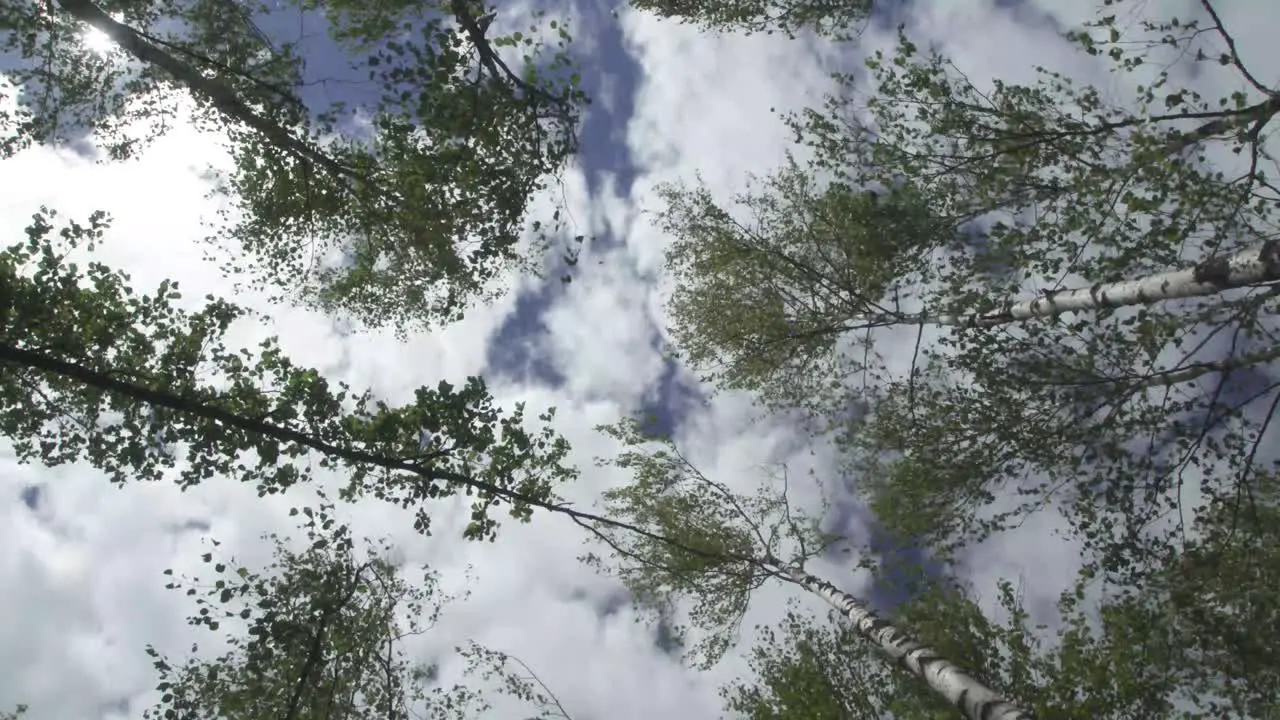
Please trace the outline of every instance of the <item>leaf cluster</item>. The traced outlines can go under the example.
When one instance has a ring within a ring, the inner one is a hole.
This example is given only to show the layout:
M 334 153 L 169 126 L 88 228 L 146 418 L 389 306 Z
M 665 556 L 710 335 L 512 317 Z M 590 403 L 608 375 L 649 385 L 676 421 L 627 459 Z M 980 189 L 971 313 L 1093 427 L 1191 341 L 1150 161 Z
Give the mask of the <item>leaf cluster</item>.
M 475 496 L 467 537 L 493 539 L 497 526 L 489 511 L 504 501 L 516 519 L 527 520 L 535 504 L 550 504 L 552 484 L 575 475 L 563 462 L 569 445 L 551 430 L 552 411 L 541 414 L 542 429 L 525 430 L 523 405 L 508 414 L 496 408 L 481 378 L 471 378 L 458 389 L 448 382 L 415 391 L 413 401 L 396 407 L 339 383 L 335 390 L 316 370 L 296 366 L 270 338 L 256 350 L 230 350 L 223 341 L 232 323 L 246 312 L 214 297 L 196 313 L 177 309 L 178 287 L 166 281 L 154 294 L 141 296 L 126 284 L 128 276 L 92 262 L 84 272 L 65 258 L 80 245 L 100 240 L 106 217 L 96 214 L 87 228 L 70 222 L 53 239 L 52 212 L 41 212 L 28 229 L 28 242 L 10 246 L 0 258 L 0 310 L 3 320 L 0 430 L 12 440 L 20 462 L 38 460 L 49 466 L 84 460 L 118 483 L 172 478 L 183 488 L 220 476 L 254 484 L 261 495 L 276 493 L 312 478 L 313 467 L 350 473 L 344 499 L 366 493 L 416 509 L 418 530 L 429 531 L 429 516 L 422 502 L 460 492 Z
M 23 90 L 24 102 L 0 121 L 9 129 L 0 151 L 5 157 L 34 144 L 66 144 L 90 133 L 109 161 L 130 158 L 176 123 L 179 94 L 189 94 L 196 105 L 195 127 L 226 137 L 234 169 L 216 176 L 214 194 L 225 199 L 209 240 L 231 251 L 223 269 L 242 283 L 269 291 L 277 301 L 301 301 L 374 327 L 390 326 L 400 333 L 458 319 L 472 301 L 490 299 L 500 290 L 495 281 L 512 269 L 531 270 L 541 261 L 518 250 L 531 197 L 547 188 L 577 148 L 579 113 L 588 102 L 567 46 L 572 38 L 562 23 L 550 22 L 551 38 L 536 24 L 527 31 L 488 39 L 478 4 L 455 0 L 406 4 L 300 0 L 275 9 L 256 2 L 230 12 L 217 0 L 165 0 L 142 4 L 67 0 L 53 4 L 8 3 L 0 9 L 0 46 L 9 60 L 0 69 Z M 282 10 L 325 15 L 331 38 L 349 53 L 351 68 L 366 75 L 374 101 L 370 106 L 317 105 L 300 59 L 300 42 L 268 37 L 253 23 L 253 16 Z M 91 27 L 116 45 L 111 53 L 97 54 L 84 40 Z M 372 133 L 351 132 L 366 123 Z
M 628 485 L 604 491 L 602 498 L 608 517 L 646 531 L 642 534 L 603 526 L 594 528 L 595 539 L 609 548 L 612 565 L 593 553 L 583 557 L 588 564 L 620 579 L 640 607 L 651 609 L 654 620 L 667 622 L 673 609 L 688 601 L 688 625 L 677 623 L 671 628 L 679 646 L 690 629 L 702 634 L 686 653 L 697 667 L 711 667 L 734 643 L 752 592 L 777 574 L 766 561 L 781 556 L 793 556 L 798 564 L 824 549 L 829 540 L 811 519 L 789 508 L 785 475 L 780 488 L 763 488 L 753 496 L 743 495 L 701 473 L 670 440 L 655 442 L 634 419 L 597 429 L 628 448 L 613 458 L 596 460 L 598 465 L 628 470 L 634 479 Z
M 793 39 L 811 33 L 841 41 L 851 41 L 859 37 L 876 3 L 869 0 L 632 0 L 631 7 L 700 26 L 707 30 L 773 34 L 777 32 Z
M 149 718 L 336 717 L 389 719 L 408 716 L 410 708 L 427 700 L 426 689 L 407 682 L 412 670 L 399 643 L 403 638 L 424 632 L 435 623 L 445 598 L 436 599 L 436 577 L 428 571 L 419 583 L 409 584 L 384 560 L 374 557 L 360 561 L 347 525 L 335 522 L 333 505 L 324 499 L 317 509 L 304 506 L 306 546 L 295 552 L 276 534 L 267 537 L 276 547 L 276 561 L 260 572 L 218 561 L 212 551 L 201 556 L 216 578 L 211 582 L 189 576 L 166 585 L 194 597 L 198 611 L 187 622 L 217 632 L 225 623 L 246 629 L 244 634 L 227 632 L 228 651 L 211 659 L 192 658 L 177 666 L 149 645 L 147 650 L 159 675 L 160 703 L 143 716 Z

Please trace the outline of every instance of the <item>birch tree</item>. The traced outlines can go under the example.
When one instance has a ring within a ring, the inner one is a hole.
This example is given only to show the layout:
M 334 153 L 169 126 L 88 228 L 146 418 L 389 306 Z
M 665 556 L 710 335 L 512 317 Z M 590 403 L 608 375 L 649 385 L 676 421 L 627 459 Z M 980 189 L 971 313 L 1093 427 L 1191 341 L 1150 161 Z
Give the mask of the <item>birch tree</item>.
M 1133 563 L 1131 536 L 1142 532 L 1152 544 L 1171 540 L 1181 490 L 1228 498 L 1268 464 L 1268 407 L 1278 396 L 1265 370 L 1275 362 L 1276 195 L 1269 182 L 1266 130 L 1280 105 L 1242 62 L 1211 4 L 1202 2 L 1197 19 L 1148 18 L 1129 31 L 1108 16 L 1068 36 L 1084 52 L 1134 78 L 1156 62 L 1177 59 L 1231 69 L 1244 89 L 1220 98 L 1201 97 L 1165 69 L 1137 82 L 1137 98 L 1125 104 L 1044 68 L 1037 83 L 977 85 L 942 55 L 921 52 L 904 33 L 894 51 L 869 57 L 870 83 L 842 75 L 828 103 L 787 120 L 815 157 L 804 169 L 790 164 L 735 207 L 717 205 L 703 190 L 670 187 L 664 221 L 677 239 L 671 257 L 675 349 L 722 386 L 757 389 L 772 409 L 806 408 L 847 443 L 856 472 L 900 521 L 940 544 L 966 544 L 1060 501 L 1113 570 Z M 817 222 L 828 196 L 856 196 L 878 191 L 912 235 L 897 235 L 887 218 L 863 211 L 836 215 L 834 232 Z M 742 312 L 750 333 L 724 320 Z M 887 367 L 885 341 L 899 356 Z M 703 262 L 715 252 L 735 262 Z M 842 271 L 864 283 L 836 282 Z M 953 507 L 946 519 L 929 508 Z
M 1074 718 L 1193 717 L 1173 712 L 1180 693 L 1175 678 L 1153 653 L 1155 636 L 1170 640 L 1147 616 L 1104 611 L 1101 629 L 1095 630 L 1078 604 L 1068 595 L 1062 603 L 1068 619 L 1055 637 L 1045 638 L 1046 626 L 1034 626 L 1013 583 L 1002 581 L 996 601 L 1008 620 L 994 623 L 964 588 L 943 578 L 894 611 L 895 621 L 912 625 L 942 652 L 965 661 L 979 676 L 1005 687 L 1039 718 Z M 721 688 L 728 717 L 746 718 L 870 720 L 886 717 L 946 720 L 957 716 L 954 709 L 880 660 L 851 628 L 834 618 L 816 617 L 792 610 L 778 628 L 762 627 L 750 655 L 753 674 Z M 1124 642 L 1136 635 L 1149 644 L 1137 645 Z
M 983 328 L 1069 312 L 1087 314 L 1070 326 L 1096 326 L 1095 310 L 1206 295 L 1276 281 L 1276 249 L 1271 237 L 1273 198 L 1256 164 L 1231 177 L 1187 154 L 1217 142 L 1233 152 L 1266 158 L 1263 129 L 1275 113 L 1269 88 L 1260 104 L 1239 93 L 1216 103 L 1171 86 L 1166 72 L 1156 88 L 1144 88 L 1133 109 L 1106 104 L 1097 88 L 1077 88 L 1068 79 L 1045 70 L 1039 84 L 1023 87 L 996 81 L 994 92 L 977 87 L 941 55 L 924 56 L 904 34 L 894 54 L 875 53 L 868 61 L 875 92 L 867 96 L 849 75 L 835 76 L 843 91 L 786 122 L 814 152 L 814 161 L 803 170 L 793 162 L 726 209 L 701 189 L 667 185 L 663 227 L 678 238 L 669 258 L 676 285 L 672 303 L 678 340 L 696 346 L 702 330 L 711 331 L 733 308 L 747 311 L 761 301 L 742 278 L 770 277 L 781 263 L 789 265 L 783 307 L 773 327 L 795 321 L 794 355 L 815 356 L 828 349 L 807 347 L 806 321 L 821 307 L 822 333 L 834 336 L 886 325 L 928 323 Z M 698 360 L 728 366 L 759 362 L 758 377 L 782 363 L 756 361 L 742 345 L 709 333 L 695 354 Z M 1207 51 L 1197 24 L 1146 22 L 1149 33 L 1180 29 L 1168 39 L 1178 50 Z M 892 188 L 883 214 L 833 204 L 833 199 L 881 192 Z M 1124 70 L 1141 67 L 1142 53 L 1122 50 L 1118 38 L 1111 54 Z M 694 307 L 712 288 L 728 294 L 701 316 Z M 1054 325 L 1029 323 L 1017 327 L 1037 340 Z M 1247 118 L 1260 132 L 1223 137 Z M 1102 47 L 1087 33 L 1072 33 L 1086 50 Z M 843 274 L 868 278 L 861 287 L 835 281 Z M 713 253 L 735 253 L 736 262 L 708 262 Z M 962 333 L 956 333 L 974 345 L 992 333 Z M 778 334 L 776 355 L 788 357 L 784 334 Z M 886 256 L 913 260 L 884 266 Z M 1178 111 L 1158 112 L 1159 100 Z M 925 312 L 903 311 L 923 304 Z
M 514 268 L 534 268 L 540 259 L 518 246 L 523 237 L 557 231 L 525 217 L 530 201 L 576 151 L 578 113 L 586 101 L 566 50 L 569 36 L 563 25 L 550 21 L 551 39 L 538 26 L 492 38 L 486 34 L 497 10 L 464 0 L 402 6 L 344 2 L 229 5 L 221 0 L 175 0 L 158 3 L 5 0 L 0 45 L 8 59 L 0 70 L 22 93 L 22 103 L 5 118 L 4 156 L 35 144 L 64 145 L 88 133 L 107 159 L 128 158 L 174 123 L 180 95 L 194 100 L 198 125 L 225 138 L 235 168 L 219 178 L 214 190 L 228 200 L 210 239 L 231 254 L 224 270 L 283 299 L 300 300 L 369 324 L 405 329 L 456 319 L 470 302 L 492 296 L 497 276 Z M 330 81 L 304 73 L 301 39 L 267 37 L 253 19 L 277 11 L 323 14 L 331 39 L 350 55 L 351 68 L 367 76 L 371 105 L 321 104 L 311 85 Z M 87 40 L 94 32 L 114 48 L 99 54 Z
M 667 543 L 595 527 L 609 557 L 587 554 L 586 561 L 617 576 L 642 604 L 686 616 L 681 635 L 695 638 L 688 657 L 706 668 L 734 645 L 751 593 L 771 580 L 789 581 L 814 593 L 836 608 L 827 623 L 794 609 L 779 627 L 758 627 L 760 643 L 749 654 L 755 675 L 725 687 L 726 710 L 735 718 L 807 718 L 956 717 L 957 706 L 966 717 L 1116 718 L 1139 717 L 1206 718 L 1230 716 L 1265 717 L 1276 701 L 1278 660 L 1261 628 L 1274 626 L 1277 591 L 1270 578 L 1278 480 L 1274 473 L 1258 478 L 1257 492 L 1236 502 L 1219 501 L 1198 517 L 1185 542 L 1156 553 L 1142 547 L 1149 571 L 1141 584 L 1121 585 L 1100 575 L 1096 564 L 1085 562 L 1074 585 L 1060 596 L 1054 626 L 1028 614 L 1019 587 L 1002 580 L 994 603 L 1006 619 L 993 621 L 970 587 L 945 577 L 921 577 L 897 568 L 867 566 L 883 582 L 908 584 L 908 601 L 885 615 L 870 611 L 866 604 L 804 571 L 805 562 L 825 553 L 837 541 L 789 503 L 785 494 L 796 486 L 784 475 L 754 496 L 745 496 L 699 472 L 671 442 L 654 443 L 634 421 L 602 429 L 628 448 L 607 462 L 635 473 L 633 484 L 605 493 L 609 515 L 683 542 L 689 549 L 676 551 Z
M 1028 718 L 1032 716 L 945 657 L 876 614 L 866 603 L 805 571 L 805 563 L 820 554 L 837 539 L 824 534 L 814 520 L 790 507 L 785 483 L 781 490 L 762 490 L 753 496 L 744 496 L 700 473 L 669 440 L 653 448 L 637 422 L 627 421 L 600 429 L 629 448 L 610 461 L 601 461 L 634 472 L 634 483 L 603 494 L 609 517 L 633 524 L 655 535 L 677 539 L 688 549 L 678 549 L 663 540 L 595 525 L 595 537 L 607 547 L 613 564 L 591 553 L 584 558 L 590 565 L 615 574 L 642 604 L 659 608 L 689 602 L 689 623 L 702 637 L 692 645 L 688 657 L 703 669 L 715 663 L 735 641 L 752 592 L 771 580 L 790 582 L 833 605 L 866 643 L 887 661 L 916 677 L 944 702 L 969 718 Z
M 1234 507 L 1222 503 L 1199 520 L 1200 538 L 1159 558 L 1156 581 L 1145 588 L 1115 588 L 1105 593 L 1089 592 L 1097 578 L 1087 569 L 1058 601 L 1058 620 L 1049 625 L 1032 617 L 1024 602 L 1024 585 L 1002 580 L 996 597 L 985 601 L 965 586 L 944 576 L 914 587 L 908 601 L 893 610 L 894 621 L 914 628 L 921 638 L 1026 704 L 1040 718 L 1162 718 L 1267 717 L 1276 705 L 1278 659 L 1268 636 L 1251 631 L 1275 623 L 1277 588 L 1266 579 L 1274 561 L 1274 483 L 1268 497 Z M 824 619 L 792 610 L 780 627 L 761 627 L 749 656 L 754 676 L 741 678 L 721 689 L 729 716 L 745 718 L 951 718 L 955 711 L 880 661 L 856 632 L 834 618 Z M 996 623 L 982 607 L 996 605 L 1004 619 Z

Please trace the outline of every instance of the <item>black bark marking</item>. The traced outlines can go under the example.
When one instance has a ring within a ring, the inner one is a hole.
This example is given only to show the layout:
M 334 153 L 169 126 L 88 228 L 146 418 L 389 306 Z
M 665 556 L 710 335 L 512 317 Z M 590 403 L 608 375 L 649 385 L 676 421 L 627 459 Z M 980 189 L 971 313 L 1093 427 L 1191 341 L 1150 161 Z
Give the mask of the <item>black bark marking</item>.
M 1264 267 L 1268 279 L 1276 279 L 1280 274 L 1280 241 L 1274 240 L 1270 240 L 1263 245 L 1259 253 L 1259 260 Z
M 1195 265 L 1193 271 L 1194 281 L 1199 284 L 1209 284 L 1221 288 L 1227 286 L 1230 280 L 1230 269 L 1229 256 L 1207 259 Z
M 884 646 L 890 646 L 900 651 L 894 664 L 929 683 L 929 668 L 936 664 L 944 671 L 949 668 L 966 680 L 960 684 L 960 692 L 953 704 L 964 716 L 973 720 L 993 720 L 999 712 L 1014 711 L 1018 717 L 1030 720 L 1035 716 L 1018 709 L 993 689 L 989 688 L 931 648 L 900 631 L 888 621 L 862 605 L 860 601 L 820 578 L 807 574 L 801 570 L 792 576 L 802 578 L 802 585 L 838 599 L 838 606 L 847 617 L 856 607 L 864 616 L 855 624 L 858 629 Z M 974 692 L 978 687 L 994 695 L 991 699 L 979 701 L 970 700 Z M 913 661 L 919 667 L 918 671 L 912 668 Z M 887 630 L 887 637 L 882 637 L 881 632 Z

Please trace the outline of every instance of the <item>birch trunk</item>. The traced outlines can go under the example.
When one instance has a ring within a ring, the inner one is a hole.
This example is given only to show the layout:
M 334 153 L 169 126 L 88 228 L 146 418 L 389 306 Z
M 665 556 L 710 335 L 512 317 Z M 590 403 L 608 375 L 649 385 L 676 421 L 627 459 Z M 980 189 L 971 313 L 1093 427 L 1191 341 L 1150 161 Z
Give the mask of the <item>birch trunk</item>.
M 914 674 L 971 720 L 1032 720 L 1033 715 L 1008 701 L 957 666 L 879 617 L 859 600 L 824 581 L 797 568 L 785 565 L 775 559 L 768 559 L 767 563 L 787 578 L 820 597 L 850 620 L 858 632 L 873 643 L 894 663 Z
M 1280 344 L 1261 352 L 1214 362 L 1196 363 L 1180 369 L 1163 372 L 1145 380 L 1141 385 L 1145 387 L 1166 387 L 1192 380 L 1209 373 L 1228 373 L 1235 370 L 1280 359 Z
M 844 328 L 850 330 L 871 326 L 908 323 L 976 327 L 992 327 L 1035 318 L 1050 318 L 1066 313 L 1154 303 L 1165 300 L 1211 295 L 1226 290 L 1280 281 L 1280 240 L 1270 240 L 1229 256 L 1205 260 L 1188 269 L 1155 274 L 1140 279 L 1098 284 L 1089 287 L 1047 292 L 1035 299 L 1012 303 L 993 311 L 955 315 L 907 314 L 883 314 L 861 317 Z
M 1229 373 L 1239 369 L 1270 362 L 1280 358 L 1280 345 L 1275 345 L 1265 350 L 1236 357 L 1230 357 L 1221 361 L 1192 363 L 1184 367 L 1161 371 L 1145 376 L 1136 375 L 1076 381 L 1030 381 L 1034 384 L 1041 386 L 1079 386 L 1109 384 L 1132 384 L 1134 390 L 1161 387 L 1168 387 L 1190 381 L 1210 373 Z

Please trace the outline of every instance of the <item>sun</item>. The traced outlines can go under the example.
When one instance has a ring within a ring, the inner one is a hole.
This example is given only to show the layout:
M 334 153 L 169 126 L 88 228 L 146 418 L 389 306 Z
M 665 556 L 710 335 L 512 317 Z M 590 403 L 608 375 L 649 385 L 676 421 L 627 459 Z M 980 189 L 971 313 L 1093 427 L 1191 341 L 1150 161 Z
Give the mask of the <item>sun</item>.
M 81 38 L 84 47 L 93 53 L 100 56 L 106 56 L 118 51 L 118 46 L 107 34 L 96 28 L 90 26 L 82 33 Z M 118 22 L 122 19 L 122 15 L 113 12 L 112 18 Z

